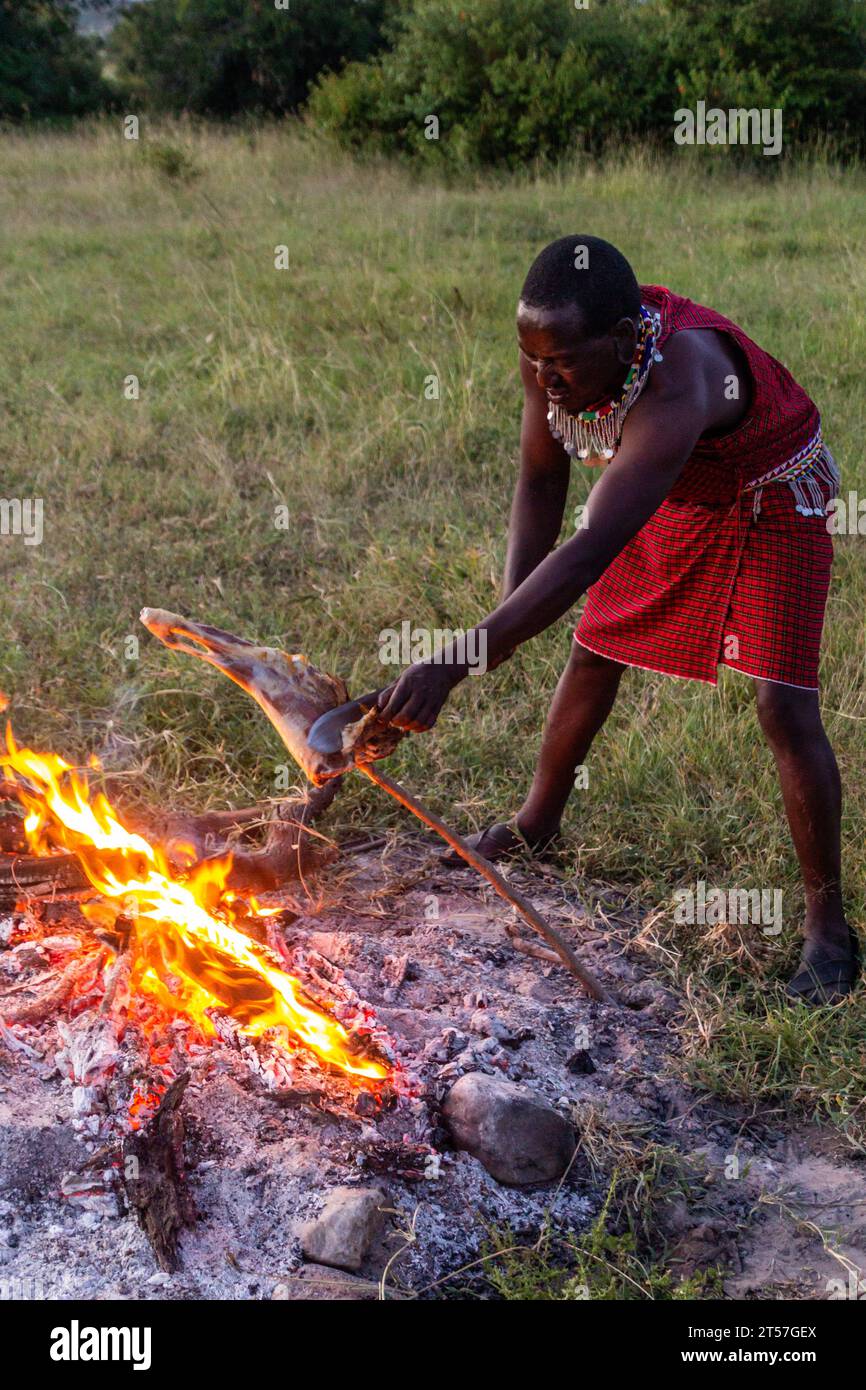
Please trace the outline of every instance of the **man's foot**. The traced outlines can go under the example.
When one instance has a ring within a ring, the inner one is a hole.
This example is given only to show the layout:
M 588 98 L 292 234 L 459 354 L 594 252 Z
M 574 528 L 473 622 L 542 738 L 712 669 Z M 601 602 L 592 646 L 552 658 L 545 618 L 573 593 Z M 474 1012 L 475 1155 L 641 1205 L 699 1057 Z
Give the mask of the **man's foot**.
M 858 942 L 854 932 L 849 930 L 848 941 L 807 938 L 797 971 L 787 987 L 787 994 L 791 998 L 811 1006 L 836 1005 L 852 992 L 859 970 L 859 955 Z
M 551 834 L 537 840 L 531 840 L 520 831 L 515 822 L 509 824 L 499 823 L 465 838 L 467 845 L 491 862 L 512 858 L 528 851 L 537 856 L 542 856 L 556 840 L 556 834 Z M 440 862 L 447 867 L 466 867 L 466 861 L 454 850 L 440 856 Z

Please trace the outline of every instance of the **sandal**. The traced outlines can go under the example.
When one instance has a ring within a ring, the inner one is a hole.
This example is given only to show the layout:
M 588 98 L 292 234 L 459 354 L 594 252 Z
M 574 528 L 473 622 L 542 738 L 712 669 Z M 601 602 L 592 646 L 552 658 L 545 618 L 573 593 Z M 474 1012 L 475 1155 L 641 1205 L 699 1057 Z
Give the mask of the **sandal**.
M 820 957 L 817 961 L 811 962 L 801 957 L 799 969 L 787 986 L 786 993 L 790 998 L 811 1006 L 837 1005 L 852 992 L 859 970 L 859 942 L 854 932 L 850 930 L 851 952 L 843 955 L 836 953 Z
M 516 826 L 516 820 L 509 823 L 498 823 L 484 830 L 464 838 L 468 846 L 492 862 L 516 857 L 527 852 L 539 857 L 555 842 L 556 836 L 550 836 L 533 844 L 526 839 Z M 468 867 L 466 860 L 455 851 L 452 850 L 440 856 L 440 862 L 447 867 Z

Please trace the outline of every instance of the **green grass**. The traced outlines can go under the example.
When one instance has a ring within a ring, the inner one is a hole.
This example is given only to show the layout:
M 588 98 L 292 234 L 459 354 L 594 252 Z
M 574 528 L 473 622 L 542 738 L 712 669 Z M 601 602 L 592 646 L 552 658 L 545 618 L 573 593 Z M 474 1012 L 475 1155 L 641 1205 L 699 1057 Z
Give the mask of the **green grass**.
M 516 294 L 532 255 L 548 240 L 569 231 L 597 232 L 621 246 L 644 280 L 665 283 L 726 312 L 786 363 L 818 402 L 847 487 L 865 488 L 864 173 L 788 165 L 767 180 L 684 159 L 663 164 L 635 152 L 599 167 L 447 186 L 374 161 L 360 165 L 284 128 L 245 132 L 144 126 L 139 144 L 122 140 L 119 121 L 66 134 L 6 134 L 0 153 L 0 400 L 3 413 L 3 496 L 43 496 L 47 536 L 40 548 L 0 539 L 0 674 L 19 738 L 81 757 L 93 750 L 143 794 L 189 806 L 236 804 L 271 794 L 283 752 L 245 695 L 207 668 L 154 644 L 136 621 L 142 604 L 172 608 L 308 655 L 361 690 L 381 682 L 376 636 L 389 625 L 468 626 L 492 605 L 501 570 L 521 407 L 513 323 Z M 678 882 L 782 887 L 788 912 L 784 937 L 739 952 L 717 934 L 655 922 L 653 962 L 689 979 L 696 1021 L 686 1040 L 705 1085 L 723 1094 L 768 1093 L 761 1060 L 772 1052 L 777 1096 L 805 1098 L 816 1113 L 850 1116 L 866 1094 L 860 1042 L 866 1018 L 862 996 L 810 1033 L 772 992 L 796 954 L 798 880 L 770 755 L 759 737 L 749 681 L 728 672 L 717 690 L 634 672 L 591 758 L 589 789 L 576 794 L 566 827 L 577 874 L 629 885 L 646 911 L 663 908 Z M 404 744 L 393 769 L 461 828 L 516 809 L 532 770 L 542 720 L 570 639 L 564 620 L 487 680 L 465 682 L 431 735 Z M 824 712 L 846 784 L 845 865 L 853 921 L 864 919 L 864 538 L 839 542 L 823 653 Z M 342 800 L 331 823 L 388 820 L 399 815 L 359 781 Z M 592 479 L 577 474 L 568 508 L 584 498 Z M 424 377 L 440 376 L 441 400 L 424 399 Z M 125 660 L 124 638 L 139 633 L 141 659 Z M 140 377 L 141 399 L 123 399 L 127 374 Z M 274 247 L 288 245 L 291 269 L 274 269 Z M 274 507 L 290 507 L 290 530 L 275 529 Z M 840 1086 L 834 1041 L 854 1079 Z

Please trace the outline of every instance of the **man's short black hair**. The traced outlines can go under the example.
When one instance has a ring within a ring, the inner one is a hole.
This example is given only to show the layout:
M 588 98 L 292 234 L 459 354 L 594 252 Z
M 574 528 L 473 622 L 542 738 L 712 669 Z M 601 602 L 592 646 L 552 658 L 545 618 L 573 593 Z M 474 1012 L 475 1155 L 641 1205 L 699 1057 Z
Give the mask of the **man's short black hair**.
M 623 317 L 637 317 L 641 303 L 641 292 L 635 275 L 627 259 L 609 242 L 594 236 L 577 234 L 557 239 L 542 250 L 530 267 L 520 297 L 529 307 L 551 309 L 572 306 L 579 310 L 584 330 L 588 336 L 600 336 L 609 330 Z

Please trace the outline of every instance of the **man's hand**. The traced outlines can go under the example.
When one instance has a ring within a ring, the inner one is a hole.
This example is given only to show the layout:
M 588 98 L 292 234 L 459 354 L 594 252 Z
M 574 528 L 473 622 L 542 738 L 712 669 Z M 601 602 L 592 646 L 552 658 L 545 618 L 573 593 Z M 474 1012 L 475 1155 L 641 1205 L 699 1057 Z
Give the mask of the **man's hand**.
M 422 732 L 432 728 L 451 690 L 463 677 L 465 670 L 453 664 L 429 661 L 416 663 L 405 670 L 394 684 L 379 695 L 379 707 L 382 717 L 395 726 L 409 731 Z

